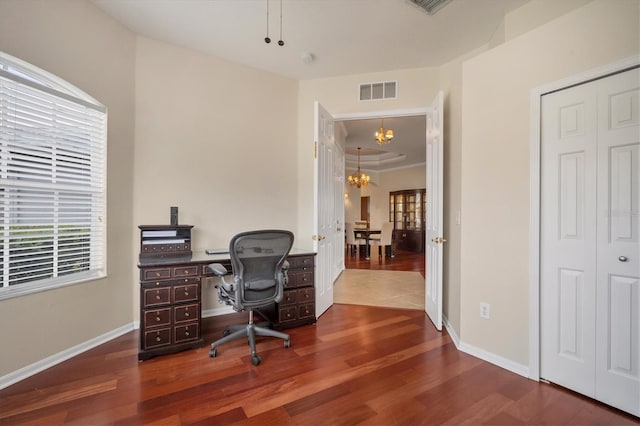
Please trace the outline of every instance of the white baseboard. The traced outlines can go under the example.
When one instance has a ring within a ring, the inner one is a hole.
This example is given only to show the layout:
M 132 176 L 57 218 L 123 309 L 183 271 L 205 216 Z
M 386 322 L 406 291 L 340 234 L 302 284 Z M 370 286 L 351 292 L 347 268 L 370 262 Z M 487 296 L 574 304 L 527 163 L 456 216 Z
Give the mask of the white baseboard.
M 460 340 L 457 334 L 448 320 L 446 316 L 443 315 L 443 322 L 447 331 L 451 338 L 455 346 L 459 351 L 460 349 Z
M 222 315 L 233 313 L 235 312 L 231 306 L 224 306 L 226 307 L 203 310 L 201 315 L 203 319 L 204 318 Z
M 443 322 L 447 331 L 451 337 L 453 342 L 457 349 L 468 354 L 524 377 L 529 378 L 529 367 L 518 363 L 485 350 L 461 341 L 446 317 L 447 316 L 443 316 Z
M 5 375 L 0 378 L 0 390 L 45 370 L 71 358 L 93 348 L 109 341 L 135 329 L 134 323 L 132 322 L 96 337 L 55 354 Z

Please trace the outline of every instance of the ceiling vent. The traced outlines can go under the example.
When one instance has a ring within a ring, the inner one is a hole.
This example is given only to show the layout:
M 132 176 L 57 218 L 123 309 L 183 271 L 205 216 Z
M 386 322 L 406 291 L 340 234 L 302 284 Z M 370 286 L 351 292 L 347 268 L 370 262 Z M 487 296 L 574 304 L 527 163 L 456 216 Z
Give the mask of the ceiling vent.
M 367 101 L 389 99 L 398 99 L 397 92 L 398 81 L 385 81 L 387 82 L 368 83 L 360 84 L 359 89 L 359 101 Z
M 410 0 L 411 2 L 425 10 L 428 14 L 433 15 L 441 8 L 452 0 Z

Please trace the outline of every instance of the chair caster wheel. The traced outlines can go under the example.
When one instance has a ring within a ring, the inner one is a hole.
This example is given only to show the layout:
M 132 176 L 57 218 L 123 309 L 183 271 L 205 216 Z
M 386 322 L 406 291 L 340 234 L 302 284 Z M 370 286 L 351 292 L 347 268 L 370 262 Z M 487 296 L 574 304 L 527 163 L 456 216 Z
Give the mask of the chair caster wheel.
M 291 343 L 290 340 L 285 340 L 284 342 L 284 346 L 285 348 L 289 348 L 291 347 Z
M 260 357 L 256 355 L 251 357 L 251 363 L 255 366 L 259 365 L 261 361 L 261 359 Z
M 210 350 L 209 355 L 211 358 L 216 357 L 217 353 L 217 350 L 214 348 Z

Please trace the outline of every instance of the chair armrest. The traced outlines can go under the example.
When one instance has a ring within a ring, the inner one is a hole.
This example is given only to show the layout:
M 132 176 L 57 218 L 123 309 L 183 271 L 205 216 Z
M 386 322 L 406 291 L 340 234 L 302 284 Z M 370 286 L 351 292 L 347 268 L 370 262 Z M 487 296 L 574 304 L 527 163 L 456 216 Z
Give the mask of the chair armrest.
M 208 265 L 208 267 L 215 275 L 219 276 L 223 276 L 228 274 L 229 273 L 227 269 L 221 264 L 217 263 L 213 263 Z

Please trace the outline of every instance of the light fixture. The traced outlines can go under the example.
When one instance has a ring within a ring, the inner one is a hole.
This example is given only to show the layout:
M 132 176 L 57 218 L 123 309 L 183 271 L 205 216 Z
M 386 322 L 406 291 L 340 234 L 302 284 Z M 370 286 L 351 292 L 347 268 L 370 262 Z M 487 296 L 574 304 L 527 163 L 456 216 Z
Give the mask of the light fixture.
M 389 129 L 385 131 L 383 124 L 384 120 L 382 118 L 381 122 L 381 126 L 378 132 L 375 133 L 375 138 L 376 142 L 380 145 L 383 145 L 390 142 L 393 138 L 394 137 L 393 132 L 391 129 Z
M 367 186 L 370 180 L 370 176 L 367 175 L 360 170 L 360 152 L 361 148 L 358 146 L 357 161 L 357 172 L 348 176 L 348 180 L 349 184 L 358 188 L 365 187 Z

